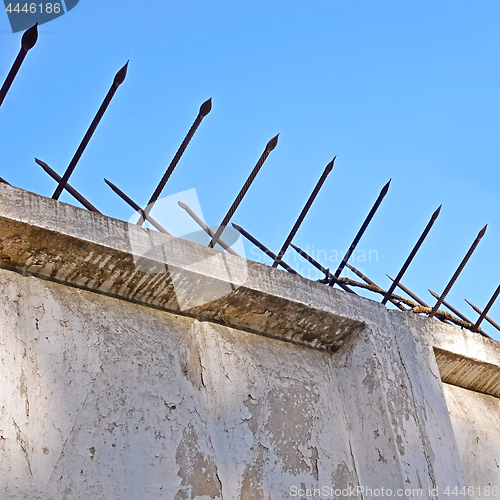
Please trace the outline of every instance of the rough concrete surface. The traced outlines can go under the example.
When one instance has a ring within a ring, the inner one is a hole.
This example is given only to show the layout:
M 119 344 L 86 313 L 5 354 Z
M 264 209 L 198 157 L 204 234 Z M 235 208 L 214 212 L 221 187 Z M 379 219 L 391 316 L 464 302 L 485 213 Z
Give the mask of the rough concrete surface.
M 478 499 L 488 497 L 496 498 L 500 497 L 500 402 L 497 398 L 450 385 L 444 383 L 445 395 L 464 470 L 467 485 L 471 487 L 471 499 Z M 497 487 L 496 495 L 492 488 Z
M 175 499 L 265 499 L 288 498 L 292 487 L 316 487 L 427 488 L 440 484 L 465 484 L 446 407 L 434 404 L 442 392 L 436 367 L 410 338 L 395 341 L 402 333 L 370 326 L 355 342 L 333 355 L 230 328 L 145 307 L 8 271 L 0 270 L 2 314 L 0 334 L 2 393 L 0 403 L 0 471 L 2 499 Z M 398 360 L 405 348 L 415 350 L 404 371 Z M 421 371 L 417 384 L 410 376 Z
M 498 373 L 500 350 L 498 343 L 418 315 L 388 310 L 379 303 L 254 263 L 0 184 L 0 349 L 0 500 L 164 500 L 335 498 L 381 498 L 456 498 L 445 491 L 469 487 L 471 481 L 498 482 L 494 467 L 498 460 Z

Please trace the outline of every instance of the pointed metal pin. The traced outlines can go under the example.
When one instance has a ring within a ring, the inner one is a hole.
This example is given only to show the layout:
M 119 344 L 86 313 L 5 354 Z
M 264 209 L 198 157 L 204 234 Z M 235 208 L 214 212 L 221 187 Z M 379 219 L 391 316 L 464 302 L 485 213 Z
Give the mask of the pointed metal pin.
M 474 322 L 472 321 L 455 308 L 452 306 L 447 302 L 443 300 L 442 304 L 458 317 L 464 321 L 470 323 L 470 324 L 474 324 Z M 429 293 L 436 299 L 439 299 L 439 295 L 431 290 L 429 289 L 428 288 Z
M 486 231 L 488 225 L 485 225 L 481 230 L 457 269 L 443 292 L 437 301 L 428 317 L 433 317 L 446 297 L 449 292 L 456 281 L 458 277 L 467 263 Z
M 427 236 L 436 220 L 439 215 L 442 205 L 440 205 L 436 211 L 432 215 L 430 220 L 424 230 L 419 239 L 412 250 L 395 279 L 388 290 L 382 301 L 382 304 L 386 304 L 396 287 L 399 282 L 402 278 L 419 249 L 423 242 Z
M 303 209 L 279 252 L 276 259 L 272 265 L 272 267 L 277 267 L 278 263 L 282 258 L 285 254 L 290 244 L 307 214 L 311 206 L 330 172 L 332 171 L 336 157 L 334 157 L 332 161 L 327 165 Z
M 258 240 L 245 230 L 241 227 L 233 223 L 232 222 L 232 226 L 253 244 L 256 246 L 264 253 L 274 260 L 276 256 L 273 252 Z M 280 265 L 287 271 L 292 274 L 299 274 L 292 267 L 285 263 L 286 262 L 281 261 L 279 265 Z
M 404 291 L 404 292 L 419 304 L 424 307 L 430 307 L 428 304 L 416 295 L 410 290 L 402 284 L 403 283 L 397 282 L 397 287 Z M 390 280 L 394 282 L 395 280 L 388 275 L 386 273 L 386 275 Z
M 270 140 L 267 144 L 264 151 L 246 181 L 220 225 L 208 246 L 213 248 L 216 240 L 220 237 L 242 200 L 272 150 L 274 150 L 278 142 L 278 138 L 279 134 L 278 134 Z
M 101 212 L 96 208 L 85 198 L 75 189 L 67 183 L 65 189 L 80 203 L 86 208 L 90 211 L 101 214 Z M 42 167 L 45 172 L 49 175 L 57 182 L 61 182 L 61 177 L 46 163 L 39 159 L 35 158 L 35 162 Z
M 333 274 L 331 273 L 329 269 L 325 268 L 318 262 L 312 257 L 300 248 L 290 243 L 290 246 L 306 260 L 310 263 L 320 271 L 325 274 L 325 278 L 329 281 L 333 278 Z M 351 288 L 341 282 L 337 282 L 338 286 L 339 286 L 344 290 L 355 295 L 357 295 Z
M 52 196 L 52 198 L 57 200 L 59 198 L 76 166 L 87 146 L 109 105 L 118 88 L 123 82 L 126 76 L 129 62 L 127 62 L 116 74 L 109 90 L 86 133 L 72 159 L 62 177 L 61 181 Z
M 23 34 L 21 42 L 21 48 L 0 90 L 0 108 L 18 72 L 29 50 L 33 48 L 37 41 L 38 37 L 38 27 L 37 29 L 38 22 L 32 27 L 30 28 Z
M 210 98 L 201 105 L 198 114 L 196 118 L 176 153 L 151 197 L 145 209 L 144 210 L 146 214 L 149 214 L 162 192 L 165 186 L 185 151 L 188 145 L 202 121 L 204 117 L 208 115 L 212 108 L 212 100 Z M 142 215 L 136 224 L 141 225 L 145 222 Z
M 480 315 L 480 316 L 474 326 L 474 331 L 476 331 L 479 329 L 480 325 L 493 305 L 495 301 L 500 293 L 500 285 L 499 285 L 493 294 L 488 303 Z
M 486 315 L 484 319 L 487 321 L 498 330 L 500 331 L 500 325 L 490 318 L 490 317 Z M 483 312 L 482 310 L 466 299 L 464 299 L 480 316 Z
M 381 190 L 377 199 L 354 239 L 351 245 L 345 255 L 342 261 L 334 274 L 334 278 L 329 285 L 332 286 L 335 284 L 335 280 L 339 277 L 360 240 L 380 205 L 382 201 L 388 192 L 391 181 L 390 179 L 387 184 Z
M 170 234 L 165 228 L 152 217 L 149 215 L 144 214 L 143 209 L 114 184 L 106 179 L 103 179 L 109 187 L 128 204 L 136 211 L 144 215 L 145 215 L 145 219 L 159 231 L 165 234 Z
M 424 307 L 430 307 L 428 304 L 410 290 L 406 287 L 400 282 L 397 285 L 397 287 L 404 291 L 404 292 L 419 304 Z M 446 324 L 451 324 L 449 321 L 443 318 L 439 318 L 439 320 Z M 390 276 L 386 274 L 387 277 L 392 281 L 394 281 L 394 279 L 390 277 Z
M 381 289 L 378 285 L 366 276 L 360 271 L 358 269 L 351 265 L 346 262 L 346 267 L 368 284 L 378 288 Z M 402 311 L 406 311 L 408 310 L 404 307 L 396 300 L 391 297 L 390 301 L 399 309 Z
M 178 200 L 178 205 L 185 210 L 198 225 L 212 238 L 215 233 L 211 229 L 192 209 L 186 204 Z M 229 253 L 236 256 L 241 256 L 220 238 L 219 238 L 217 242 L 219 245 Z

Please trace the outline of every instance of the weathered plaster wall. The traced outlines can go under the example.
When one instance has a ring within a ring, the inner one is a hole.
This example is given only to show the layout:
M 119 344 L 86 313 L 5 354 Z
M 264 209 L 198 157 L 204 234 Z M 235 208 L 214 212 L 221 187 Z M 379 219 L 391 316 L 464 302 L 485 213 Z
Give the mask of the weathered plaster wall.
M 445 394 L 456 439 L 463 467 L 467 485 L 471 487 L 471 499 L 478 499 L 487 497 L 500 498 L 500 402 L 498 398 L 450 385 L 444 384 Z M 494 492 L 493 487 L 497 488 L 495 496 Z
M 408 337 L 401 332 L 368 328 L 354 343 L 334 355 L 218 325 L 149 308 L 0 269 L 1 305 L 0 349 L 2 389 L 0 400 L 0 490 L 2 499 L 78 499 L 127 500 L 216 498 L 261 499 L 288 498 L 292 486 L 318 487 L 427 488 L 446 484 L 463 485 L 463 478 L 446 407 L 439 401 L 441 390 L 436 364 Z M 405 373 L 397 359 L 413 349 Z
M 381 491 L 391 489 L 393 498 L 452 498 L 444 489 L 469 486 L 469 482 L 492 477 L 498 431 L 498 397 L 500 393 L 500 349 L 498 343 L 413 314 L 387 310 L 384 305 L 277 270 L 0 184 L 0 360 L 0 500 L 123 500 L 252 499 L 279 500 L 297 497 L 297 489 L 333 488 L 342 490 L 322 498 L 354 496 L 344 488 L 357 488 L 357 498 L 389 497 Z M 467 435 L 480 431 L 495 444 L 471 466 Z M 479 426 L 464 413 L 462 401 L 483 415 Z M 466 392 L 457 404 L 457 388 L 443 389 L 442 379 Z

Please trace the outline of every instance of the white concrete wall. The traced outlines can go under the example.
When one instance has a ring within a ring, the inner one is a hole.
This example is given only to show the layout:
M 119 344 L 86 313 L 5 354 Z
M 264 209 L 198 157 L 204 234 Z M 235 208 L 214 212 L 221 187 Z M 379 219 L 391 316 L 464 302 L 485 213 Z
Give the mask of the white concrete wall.
M 470 487 L 471 499 L 500 498 L 500 400 L 494 397 L 447 384 L 444 384 L 445 394 L 458 447 L 464 471 L 467 486 Z
M 381 304 L 265 266 L 0 184 L 0 341 L 0 500 L 210 500 L 279 500 L 297 498 L 468 498 L 461 488 L 492 486 L 498 479 L 500 344 L 416 314 L 388 310 Z
M 446 408 L 439 399 L 442 391 L 435 363 L 410 336 L 399 331 L 368 329 L 336 355 L 157 310 L 0 269 L 1 304 L 0 333 L 1 384 L 0 411 L 0 499 L 44 499 L 149 500 L 160 499 L 263 499 L 292 498 L 293 488 L 345 487 L 390 488 L 422 488 L 427 499 L 429 487 L 465 485 Z M 403 370 L 399 359 L 402 355 L 409 356 Z

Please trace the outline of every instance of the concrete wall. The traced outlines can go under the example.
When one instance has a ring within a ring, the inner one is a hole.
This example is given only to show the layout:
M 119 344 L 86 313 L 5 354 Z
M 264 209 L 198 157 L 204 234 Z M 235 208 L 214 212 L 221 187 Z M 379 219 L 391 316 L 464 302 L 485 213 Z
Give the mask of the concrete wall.
M 499 487 L 500 483 L 500 402 L 497 398 L 450 385 L 444 384 L 446 398 L 467 484 L 473 487 L 470 492 L 472 493 L 471 498 L 500 497 L 500 490 L 495 494 L 494 487 Z
M 413 314 L 387 310 L 382 305 L 277 270 L 156 233 L 5 186 L 0 186 L 0 300 L 0 499 L 63 500 L 92 498 L 99 500 L 270 499 L 355 497 L 362 498 L 456 498 L 445 493 L 447 487 L 500 485 L 499 459 L 498 364 L 500 350 L 495 342 Z M 148 269 L 135 266 L 138 248 L 155 239 Z M 205 303 L 200 299 L 230 283 L 229 292 Z M 191 307 L 181 307 L 191 296 L 198 297 Z M 160 281 L 166 277 L 175 282 L 174 288 Z

